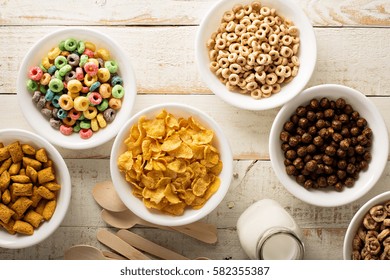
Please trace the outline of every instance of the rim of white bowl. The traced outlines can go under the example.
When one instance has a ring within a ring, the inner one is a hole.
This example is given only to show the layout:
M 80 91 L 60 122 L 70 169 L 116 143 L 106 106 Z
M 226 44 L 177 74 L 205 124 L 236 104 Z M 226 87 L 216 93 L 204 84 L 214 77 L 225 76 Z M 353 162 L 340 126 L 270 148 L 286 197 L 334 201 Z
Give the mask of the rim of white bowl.
M 24 116 L 31 127 L 39 134 L 44 137 L 50 142 L 55 145 L 65 148 L 76 150 L 94 148 L 103 144 L 114 138 L 118 132 L 120 128 L 131 115 L 137 93 L 136 84 L 136 79 L 133 67 L 126 53 L 122 48 L 119 43 L 112 38 L 101 32 L 90 28 L 80 27 L 69 27 L 56 30 L 44 36 L 35 43 L 29 50 L 24 57 L 20 66 L 17 79 L 17 96 L 19 105 Z M 123 58 L 126 64 L 127 70 L 123 70 L 124 66 L 120 67 L 121 76 L 124 76 L 133 82 L 125 85 L 126 92 L 123 101 L 122 108 L 118 111 L 115 119 L 113 123 L 109 123 L 105 129 L 111 132 L 100 131 L 88 139 L 81 139 L 77 133 L 68 136 L 62 135 L 59 131 L 54 129 L 50 126 L 49 121 L 42 116 L 39 117 L 39 120 L 31 117 L 25 107 L 35 109 L 41 115 L 39 111 L 31 101 L 31 94 L 27 91 L 26 82 L 28 80 L 27 73 L 29 65 L 29 61 L 40 48 L 39 46 L 46 41 L 64 34 L 64 38 L 68 33 L 74 33 L 87 36 L 91 34 L 102 39 L 106 44 L 110 46 L 109 52 L 116 54 L 115 57 L 119 56 Z M 45 122 L 44 129 L 39 123 L 40 121 Z
M 346 233 L 344 237 L 343 246 L 343 260 L 351 260 L 352 246 L 352 242 L 353 238 L 357 231 L 357 230 L 363 221 L 364 215 L 368 212 L 370 208 L 382 202 L 381 201 L 385 202 L 388 200 L 384 200 L 385 196 L 390 198 L 390 191 L 385 192 L 373 197 L 363 204 L 359 209 L 354 215 L 351 220 L 348 226 Z
M 139 204 L 142 204 L 143 210 L 144 216 L 140 217 L 145 220 L 152 223 L 165 226 L 181 226 L 200 220 L 212 212 L 219 205 L 226 195 L 230 187 L 233 173 L 233 156 L 229 141 L 216 121 L 206 113 L 194 107 L 184 104 L 176 102 L 170 102 L 154 105 L 146 108 L 140 111 L 127 121 L 119 132 L 113 143 L 110 156 L 110 172 L 115 188 L 118 193 L 123 191 L 126 187 L 129 191 L 129 196 L 134 196 L 131 192 L 131 186 L 124 179 L 123 173 L 119 172 L 117 165 L 118 152 L 120 145 L 123 145 L 122 140 L 128 135 L 131 124 L 137 121 L 143 115 L 153 112 L 157 114 L 159 110 L 166 109 L 169 113 L 171 108 L 178 108 L 179 110 L 191 112 L 194 117 L 205 116 L 200 121 L 204 125 L 213 129 L 215 135 L 223 135 L 217 139 L 224 148 L 224 157 L 225 159 L 222 172 L 227 175 L 226 179 L 222 184 L 227 186 L 223 189 L 220 187 L 216 193 L 210 198 L 202 208 L 198 210 L 187 209 L 184 211 L 194 211 L 192 215 L 187 217 L 183 216 L 174 216 L 166 214 L 159 214 L 156 210 L 156 214 L 148 210 L 141 200 Z M 131 202 L 120 197 L 122 201 L 130 211 L 132 211 L 136 216 L 139 208 L 133 206 Z M 212 208 L 208 202 L 210 201 L 214 201 L 216 206 Z M 116 180 L 116 178 L 121 178 L 122 183 L 127 183 L 121 187 L 121 182 Z M 211 123 L 209 125 L 203 122 Z M 229 163 L 226 162 L 229 158 Z
M 195 53 L 197 62 L 198 70 L 202 79 L 210 90 L 224 101 L 229 104 L 235 107 L 248 110 L 266 110 L 282 106 L 299 94 L 304 88 L 310 80 L 316 66 L 317 60 L 317 44 L 314 29 L 309 19 L 302 9 L 298 6 L 293 1 L 289 0 L 278 1 L 282 2 L 287 8 L 293 10 L 297 13 L 305 28 L 305 33 L 312 45 L 311 49 L 314 49 L 309 60 L 310 64 L 306 64 L 308 75 L 303 76 L 299 74 L 290 84 L 284 85 L 285 87 L 290 85 L 294 81 L 299 84 L 294 91 L 289 91 L 284 96 L 284 98 L 277 101 L 271 97 L 264 99 L 255 100 L 248 95 L 248 102 L 238 102 L 236 98 L 238 96 L 242 96 L 241 94 L 225 90 L 221 92 L 221 87 L 222 83 L 216 83 L 217 79 L 210 71 L 207 63 L 199 63 L 205 60 L 202 50 L 206 48 L 202 43 L 203 42 L 202 38 L 208 25 L 209 18 L 218 11 L 220 7 L 226 5 L 227 2 L 231 2 L 233 5 L 241 2 L 240 1 L 230 0 L 220 0 L 209 9 L 201 21 L 196 35 L 195 46 Z M 209 61 L 208 57 L 206 61 Z
M 387 157 L 389 149 L 388 144 L 388 133 L 386 125 L 383 118 L 372 101 L 367 98 L 364 94 L 352 88 L 343 85 L 333 84 L 322 84 L 306 89 L 293 100 L 283 106 L 276 116 L 272 125 L 269 140 L 269 148 L 271 164 L 276 175 L 282 185 L 293 195 L 297 198 L 309 204 L 324 207 L 335 207 L 345 205 L 354 201 L 360 198 L 373 188 L 381 176 L 385 168 L 387 161 Z M 337 192 L 337 196 L 331 196 L 336 191 L 330 190 L 307 190 L 295 182 L 285 171 L 284 167 L 282 168 L 283 163 L 278 162 L 278 155 L 282 154 L 279 143 L 280 143 L 279 135 L 281 130 L 282 125 L 290 116 L 289 112 L 292 114 L 298 106 L 308 102 L 307 96 L 319 94 L 322 97 L 328 97 L 334 94 L 337 95 L 337 92 L 348 92 L 354 95 L 354 98 L 359 100 L 359 104 L 364 104 L 372 114 L 376 124 L 383 132 L 383 137 L 377 138 L 375 147 L 380 147 L 381 151 L 379 157 L 373 158 L 370 165 L 374 159 L 377 166 L 375 170 L 367 181 L 364 188 L 360 189 L 349 188 L 350 192 L 348 197 L 343 196 L 342 192 Z M 328 94 L 324 94 L 321 92 L 328 92 Z
M 36 245 L 51 236 L 58 228 L 62 223 L 67 213 L 70 204 L 71 196 L 71 177 L 67 166 L 63 158 L 56 148 L 48 141 L 44 138 L 37 134 L 26 130 L 18 129 L 0 129 L 0 136 L 5 135 L 21 142 L 23 142 L 23 138 L 27 137 L 29 141 L 34 142 L 34 145 L 39 145 L 43 148 L 45 148 L 49 155 L 54 155 L 59 160 L 55 161 L 55 169 L 60 171 L 61 175 L 61 185 L 62 187 L 59 194 L 61 202 L 57 204 L 53 217 L 49 221 L 45 221 L 38 229 L 35 229 L 34 234 L 30 236 L 18 235 L 13 235 L 14 240 L 5 241 L 0 239 L 0 247 L 10 249 L 18 249 L 30 247 Z M 44 229 L 46 233 L 40 233 L 40 229 Z M 53 157 L 50 158 L 54 161 Z

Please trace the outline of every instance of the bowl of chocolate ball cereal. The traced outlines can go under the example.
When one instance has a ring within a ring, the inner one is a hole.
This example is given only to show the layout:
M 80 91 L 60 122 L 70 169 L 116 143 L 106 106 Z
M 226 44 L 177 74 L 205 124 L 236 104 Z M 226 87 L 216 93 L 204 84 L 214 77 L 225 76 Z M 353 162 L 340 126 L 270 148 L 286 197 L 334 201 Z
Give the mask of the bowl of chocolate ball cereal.
M 300 93 L 310 79 L 315 67 L 317 52 L 315 35 L 311 24 L 306 15 L 297 4 L 289 0 L 258 1 L 238 0 L 218 1 L 204 17 L 197 34 L 195 47 L 197 64 L 202 79 L 211 91 L 230 105 L 249 110 L 265 110 L 278 107 L 288 102 Z
M 346 260 L 390 260 L 390 191 L 378 195 L 372 198 L 368 201 L 356 212 L 349 225 L 344 239 L 343 254 L 343 258 Z
M 374 104 L 362 93 L 346 86 L 331 84 L 324 84 L 307 89 L 289 103 L 283 106 L 277 115 L 272 125 L 269 140 L 269 147 L 271 163 L 276 175 L 280 181 L 289 192 L 301 200 L 313 205 L 325 207 L 334 207 L 344 205 L 359 199 L 373 187 L 381 176 L 387 162 L 388 150 L 388 133 L 384 120 Z
M 36 132 L 58 146 L 74 150 L 93 148 L 103 144 L 115 137 L 121 127 L 130 116 L 136 94 L 136 83 L 134 74 L 131 64 L 124 50 L 113 39 L 101 32 L 86 28 L 63 28 L 55 31 L 45 36 L 36 42 L 27 53 L 22 62 L 19 70 L 17 82 L 17 96 L 22 111 L 27 121 Z

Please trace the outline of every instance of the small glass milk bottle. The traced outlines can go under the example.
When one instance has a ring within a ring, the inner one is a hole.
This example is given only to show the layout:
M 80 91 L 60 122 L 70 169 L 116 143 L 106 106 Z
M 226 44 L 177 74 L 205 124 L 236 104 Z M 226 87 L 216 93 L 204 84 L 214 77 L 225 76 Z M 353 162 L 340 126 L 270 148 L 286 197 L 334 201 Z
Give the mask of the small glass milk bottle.
M 258 201 L 246 209 L 239 218 L 237 224 L 237 230 L 240 242 L 243 249 L 250 259 L 275 260 L 294 260 L 303 259 L 304 253 L 304 245 L 302 241 L 302 232 L 294 220 L 290 215 L 280 204 L 273 200 L 269 199 L 264 199 Z

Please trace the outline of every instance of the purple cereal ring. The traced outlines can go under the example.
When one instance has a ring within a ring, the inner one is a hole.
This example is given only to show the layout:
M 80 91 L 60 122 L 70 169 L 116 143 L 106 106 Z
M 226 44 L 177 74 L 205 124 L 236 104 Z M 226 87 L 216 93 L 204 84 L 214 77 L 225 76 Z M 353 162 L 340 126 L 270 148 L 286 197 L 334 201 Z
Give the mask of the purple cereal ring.
M 32 99 L 34 103 L 37 103 L 40 99 L 40 98 L 42 95 L 40 91 L 35 91 L 33 94 L 33 95 Z
M 79 132 L 79 134 L 82 139 L 86 139 L 90 138 L 93 134 L 92 130 L 90 129 L 81 129 Z
M 89 100 L 92 105 L 99 105 L 102 101 L 102 96 L 97 92 L 91 92 L 88 97 Z
M 45 96 L 41 96 L 39 99 L 39 100 L 36 104 L 37 108 L 40 110 L 44 108 L 46 103 L 46 101 Z
M 48 119 L 50 119 L 52 115 L 52 110 L 51 110 L 47 108 L 43 108 L 42 110 L 41 108 L 41 112 L 44 117 Z
M 65 135 L 71 135 L 73 131 L 72 127 L 64 125 L 61 125 L 60 128 L 60 132 Z
M 105 119 L 107 123 L 111 123 L 115 118 L 116 114 L 115 110 L 114 110 L 110 108 L 106 109 L 103 113 L 104 119 Z
M 37 66 L 33 66 L 35 67 L 31 67 L 28 73 L 28 77 L 32 80 L 36 81 L 40 81 L 41 77 L 42 79 L 43 73 L 43 72 L 41 68 Z
M 49 121 L 50 124 L 53 128 L 58 129 L 59 129 L 61 125 L 61 121 L 57 120 L 53 118 L 52 117 Z

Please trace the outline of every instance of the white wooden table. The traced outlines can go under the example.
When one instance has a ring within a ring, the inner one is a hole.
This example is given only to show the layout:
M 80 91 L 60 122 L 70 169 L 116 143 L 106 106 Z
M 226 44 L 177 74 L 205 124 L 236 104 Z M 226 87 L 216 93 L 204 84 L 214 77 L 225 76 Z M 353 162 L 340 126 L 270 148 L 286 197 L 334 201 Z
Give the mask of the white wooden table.
M 271 167 L 268 150 L 268 139 L 270 127 L 278 109 L 259 112 L 241 110 L 227 105 L 211 93 L 202 81 L 197 71 L 194 50 L 194 41 L 200 19 L 216 0 L 132 0 L 42 1 L 0 0 L 0 128 L 17 128 L 32 130 L 24 118 L 17 102 L 16 93 L 16 78 L 19 66 L 27 50 L 45 34 L 65 26 L 87 26 L 108 34 L 121 44 L 131 60 L 136 73 L 138 94 L 133 112 L 161 102 L 174 101 L 191 104 L 212 116 L 222 127 L 229 139 L 234 153 L 234 177 L 229 192 L 219 207 L 203 220 L 218 226 L 218 244 L 207 245 L 180 234 L 148 228 L 138 228 L 134 230 L 150 239 L 192 258 L 204 256 L 214 259 L 246 259 L 245 255 L 240 246 L 235 227 L 238 216 L 256 200 L 268 197 L 276 200 L 293 216 L 304 231 L 306 250 L 305 259 L 341 259 L 343 239 L 349 221 L 362 204 L 370 198 L 390 188 L 390 167 L 386 168 L 383 176 L 375 187 L 364 198 L 345 206 L 333 208 L 322 208 L 309 205 L 292 196 L 278 181 Z M 294 0 L 305 11 L 314 26 L 318 44 L 318 63 L 312 78 L 307 86 L 329 83 L 343 84 L 363 92 L 376 104 L 390 129 L 390 0 L 329 0 L 325 1 L 305 0 Z M 97 229 L 108 227 L 100 218 L 100 208 L 92 198 L 91 190 L 95 183 L 110 179 L 108 158 L 112 141 L 96 149 L 77 151 L 59 149 L 66 161 L 72 177 L 72 198 L 69 211 L 62 225 L 50 238 L 31 248 L 16 250 L 0 249 L 0 259 L 62 259 L 64 250 L 75 244 L 88 244 L 104 248 L 96 239 Z

